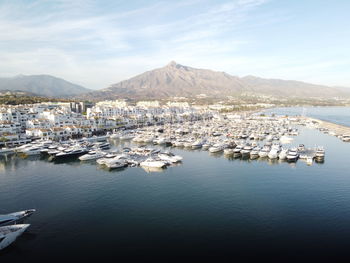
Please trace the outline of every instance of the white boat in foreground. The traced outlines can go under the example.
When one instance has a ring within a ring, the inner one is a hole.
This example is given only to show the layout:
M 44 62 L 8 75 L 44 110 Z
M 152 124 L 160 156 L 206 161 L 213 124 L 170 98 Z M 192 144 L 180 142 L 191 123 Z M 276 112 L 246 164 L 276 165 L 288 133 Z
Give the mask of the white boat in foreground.
M 23 234 L 26 229 L 31 225 L 28 224 L 20 224 L 16 225 L 6 226 L 0 227 L 0 250 L 4 249 L 5 248 L 14 242 L 19 236 Z
M 34 209 L 30 209 L 22 211 L 7 214 L 1 215 L 0 216 L 0 226 L 10 225 L 15 224 L 27 218 L 33 214 L 36 210 Z

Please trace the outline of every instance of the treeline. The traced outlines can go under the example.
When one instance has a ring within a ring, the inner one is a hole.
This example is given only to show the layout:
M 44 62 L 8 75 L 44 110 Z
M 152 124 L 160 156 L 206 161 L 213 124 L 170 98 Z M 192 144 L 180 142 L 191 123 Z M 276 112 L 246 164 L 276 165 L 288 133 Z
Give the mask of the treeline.
M 69 99 L 63 99 L 51 98 L 35 96 L 27 96 L 9 95 L 2 95 L 4 96 L 0 96 L 0 105 L 11 105 L 30 104 L 46 102 L 72 102 L 75 100 Z

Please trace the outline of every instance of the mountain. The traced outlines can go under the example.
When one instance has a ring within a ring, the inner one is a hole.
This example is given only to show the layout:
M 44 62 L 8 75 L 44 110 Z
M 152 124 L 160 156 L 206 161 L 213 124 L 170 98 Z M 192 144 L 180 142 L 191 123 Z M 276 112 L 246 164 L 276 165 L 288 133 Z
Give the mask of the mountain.
M 33 93 L 37 95 L 49 97 L 61 97 L 74 96 L 82 93 L 86 93 L 90 91 L 90 90 L 78 85 L 74 84 L 63 79 L 58 78 L 48 75 L 21 75 L 10 78 L 0 78 L 0 90 L 17 91 L 21 91 L 26 92 Z
M 107 88 L 95 91 L 82 95 L 82 98 L 96 100 L 125 98 L 132 99 L 158 99 L 172 97 L 193 97 L 200 94 L 205 94 L 209 97 L 224 98 L 228 96 L 232 96 L 249 93 L 257 95 L 270 95 L 282 97 L 298 97 L 302 98 L 309 97 L 323 97 L 350 96 L 350 90 L 343 89 L 311 84 L 298 81 L 271 79 L 265 79 L 252 76 L 240 77 L 230 75 L 224 72 L 219 72 L 206 69 L 198 69 L 178 64 L 173 61 L 164 67 L 152 70 L 112 85 Z

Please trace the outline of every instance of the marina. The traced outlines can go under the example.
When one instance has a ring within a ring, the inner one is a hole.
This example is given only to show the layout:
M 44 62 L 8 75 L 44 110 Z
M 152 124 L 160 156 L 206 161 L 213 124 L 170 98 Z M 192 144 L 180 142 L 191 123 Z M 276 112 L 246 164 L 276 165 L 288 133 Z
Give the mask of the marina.
M 242 254 L 254 245 L 256 251 L 268 250 L 260 241 L 273 238 L 281 251 L 286 251 L 295 234 L 289 236 L 288 231 L 295 232 L 302 248 L 304 235 L 299 228 L 312 224 L 313 213 L 322 213 L 326 220 L 323 231 L 336 234 L 330 241 L 338 246 L 326 243 L 331 255 L 344 240 L 344 234 L 330 225 L 335 223 L 333 215 L 340 212 L 331 208 L 334 201 L 332 193 L 342 193 L 344 200 L 350 199 L 350 195 L 344 196 L 344 189 L 350 188 L 349 178 L 342 172 L 346 169 L 346 154 L 349 144 L 323 129 L 322 125 L 313 118 L 257 115 L 245 114 L 197 121 L 118 130 L 102 136 L 61 141 L 39 140 L 19 146 L 5 149 L 0 156 L 0 180 L 3 186 L 0 190 L 0 197 L 6 205 L 1 209 L 0 223 L 6 233 L 10 233 L 7 224 L 20 223 L 28 216 L 31 226 L 23 224 L 24 231 L 13 229 L 12 245 L 0 252 L 4 259 L 19 260 L 23 257 L 35 260 L 48 260 L 59 244 L 75 258 L 79 258 L 87 247 L 96 247 L 107 256 L 112 256 L 111 243 L 122 247 L 121 258 L 129 257 L 130 246 L 144 247 L 143 239 L 138 231 L 146 232 L 166 254 L 172 250 L 163 243 L 179 246 L 177 238 L 186 238 L 192 242 L 202 235 L 194 229 L 191 222 L 195 221 L 210 231 L 202 237 L 210 240 L 214 232 L 219 234 L 220 244 L 231 244 L 240 241 L 239 248 Z M 215 221 L 219 220 L 227 231 L 233 231 L 228 241 L 221 240 L 223 236 L 217 225 L 212 225 L 213 211 L 217 214 Z M 260 205 L 266 208 L 271 206 L 275 208 L 262 215 L 249 193 L 260 198 Z M 194 250 L 202 253 L 206 246 L 194 243 L 190 252 L 183 246 L 182 253 L 192 255 Z M 282 224 L 289 224 L 288 230 L 277 229 L 264 231 L 276 220 Z M 85 234 L 84 225 L 98 222 L 97 232 L 89 231 Z M 323 197 L 323 204 L 312 196 L 319 191 L 328 192 Z M 228 251 L 209 242 L 208 246 L 224 253 Z M 27 247 L 25 255 L 16 253 L 17 247 Z M 147 257 L 155 254 L 148 251 L 152 244 L 141 253 Z M 38 244 L 48 252 L 35 254 Z M 150 232 L 154 227 L 162 229 L 162 235 Z M 102 237 L 106 240 L 98 246 L 94 240 Z M 319 209 L 310 213 L 309 208 L 314 207 L 317 202 Z M 304 219 L 292 223 L 296 215 Z M 279 206 L 284 207 L 285 218 L 280 212 Z M 98 255 L 92 251 L 87 254 L 93 258 Z M 344 213 L 344 204 L 339 202 L 339 208 Z M 323 232 L 312 231 L 315 238 Z M 5 214 L 23 208 L 22 212 Z M 50 229 L 53 225 L 55 229 L 53 238 Z M 162 259 L 162 252 L 155 255 Z M 178 231 L 188 233 L 179 236 Z M 258 229 L 256 234 L 249 229 Z M 80 246 L 78 239 L 85 241 Z M 103 221 L 106 217 L 110 218 L 109 222 Z M 60 219 L 53 219 L 58 213 Z M 283 240 L 278 239 L 283 232 Z M 50 195 L 50 199 L 41 198 Z M 275 201 L 272 196 L 279 196 Z M 36 209 L 27 210 L 29 206 Z M 288 208 L 292 203 L 297 205 Z M 179 219 L 182 223 L 176 226 Z M 335 224 L 343 224 L 341 220 Z M 105 223 L 109 230 L 104 228 Z
M 121 130 L 106 135 L 58 142 L 47 140 L 38 140 L 13 148 L 6 148 L 2 150 L 3 154 L 15 153 L 19 157 L 26 158 L 30 156 L 40 156 L 52 162 L 62 162 L 75 160 L 86 161 L 92 161 L 109 169 L 118 169 L 130 166 L 140 166 L 144 168 L 164 168 L 169 165 L 181 162 L 183 158 L 172 153 L 168 149 L 183 148 L 187 150 L 200 150 L 207 151 L 211 154 L 218 154 L 222 153 L 229 158 L 277 160 L 291 162 L 295 162 L 299 159 L 306 160 L 309 166 L 314 162 L 325 162 L 325 149 L 321 146 L 307 147 L 303 144 L 293 145 L 294 137 L 299 136 L 299 127 L 317 123 L 311 119 L 247 115 L 245 118 L 238 114 L 233 118 L 223 115 L 214 119 L 147 127 L 129 130 Z M 130 142 L 134 145 L 131 147 L 118 147 L 122 142 Z M 317 129 L 321 129 L 318 124 Z

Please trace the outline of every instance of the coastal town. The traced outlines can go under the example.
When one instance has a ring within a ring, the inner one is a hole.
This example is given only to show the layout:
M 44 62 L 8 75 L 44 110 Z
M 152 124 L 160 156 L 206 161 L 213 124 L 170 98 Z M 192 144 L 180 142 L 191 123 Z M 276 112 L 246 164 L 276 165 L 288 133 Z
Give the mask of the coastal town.
M 211 154 L 222 154 L 228 158 L 253 160 L 284 161 L 295 163 L 299 159 L 304 159 L 309 166 L 314 162 L 323 163 L 325 158 L 325 150 L 321 145 L 312 147 L 308 145 L 301 144 L 293 145 L 294 137 L 299 136 L 299 127 L 304 126 L 335 136 L 345 142 L 350 140 L 349 133 L 345 126 L 335 124 L 331 126 L 322 121 L 304 116 L 293 116 L 269 114 L 265 114 L 264 110 L 274 106 L 270 104 L 265 104 L 253 105 L 255 110 L 245 111 L 235 111 L 233 105 L 218 104 L 204 105 L 191 105 L 187 102 L 181 101 L 168 101 L 164 103 L 157 101 L 142 101 L 132 104 L 124 100 L 100 101 L 95 104 L 84 102 L 58 102 L 11 106 L 2 106 L 0 113 L 1 127 L 0 125 L 1 154 L 15 154 L 20 157 L 26 157 L 34 155 L 46 156 L 48 161 L 59 162 L 65 162 L 73 160 L 88 161 L 96 161 L 96 164 L 109 169 L 117 169 L 129 166 L 140 166 L 149 172 L 182 162 L 183 157 L 166 150 L 165 147 L 182 148 L 189 150 L 199 150 L 207 151 Z M 130 143 L 125 147 L 124 142 Z
M 100 134 L 104 134 L 108 131 L 112 131 L 116 129 L 128 129 L 137 127 L 168 123 L 174 123 L 212 118 L 214 115 L 218 115 L 221 110 L 227 109 L 227 106 L 218 104 L 205 106 L 201 105 L 195 106 L 190 105 L 186 102 L 182 102 L 170 101 L 162 105 L 157 101 L 141 101 L 133 105 L 128 104 L 126 101 L 120 100 L 114 101 L 102 101 L 95 104 L 83 102 L 65 102 L 41 103 L 25 105 L 4 105 L 0 107 L 0 143 L 3 145 L 17 145 L 25 143 L 35 139 L 54 140 L 58 141 L 73 138 L 88 137 Z M 272 104 L 261 105 L 261 107 L 268 107 Z

